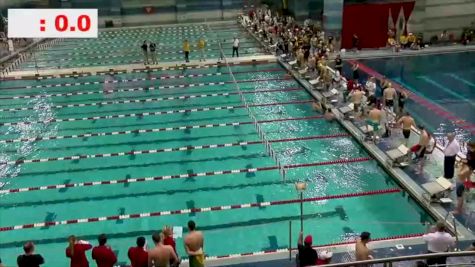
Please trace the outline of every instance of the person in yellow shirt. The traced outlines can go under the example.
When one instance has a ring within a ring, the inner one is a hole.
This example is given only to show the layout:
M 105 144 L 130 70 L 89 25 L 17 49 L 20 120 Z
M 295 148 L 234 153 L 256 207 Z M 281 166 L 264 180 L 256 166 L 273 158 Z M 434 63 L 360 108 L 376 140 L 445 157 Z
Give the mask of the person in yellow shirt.
M 390 47 L 394 47 L 396 44 L 396 42 L 394 38 L 393 37 L 389 37 L 387 41 L 387 45 Z
M 186 38 L 183 43 L 183 51 L 185 55 L 185 61 L 188 62 L 189 62 L 190 45 L 189 41 Z
M 401 47 L 406 48 L 407 48 L 408 41 L 407 38 L 405 34 L 401 34 L 399 40 L 399 44 L 400 42 Z
M 416 42 L 416 36 L 414 34 L 410 33 L 409 34 L 407 38 L 407 46 L 409 47 L 413 46 L 411 45 Z
M 198 41 L 198 49 L 200 53 L 200 61 L 206 61 L 205 56 L 205 51 L 204 51 L 206 46 L 206 42 L 202 36 Z

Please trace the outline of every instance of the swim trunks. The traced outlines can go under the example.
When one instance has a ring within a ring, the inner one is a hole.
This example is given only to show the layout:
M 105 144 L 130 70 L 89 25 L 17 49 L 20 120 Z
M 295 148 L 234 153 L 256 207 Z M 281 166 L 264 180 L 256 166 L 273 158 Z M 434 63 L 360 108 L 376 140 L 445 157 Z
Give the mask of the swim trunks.
M 189 266 L 192 267 L 204 267 L 204 260 L 205 262 L 204 254 L 200 254 L 202 255 L 193 256 L 189 256 Z
M 392 100 L 386 100 L 386 106 L 391 107 L 393 107 L 394 103 L 395 102 L 391 99 Z
M 403 129 L 402 132 L 405 139 L 408 139 L 410 137 L 411 131 L 410 129 Z
M 412 150 L 410 151 L 414 153 L 418 151 L 419 151 L 419 150 L 421 147 L 421 145 L 417 144 L 413 146 L 412 146 L 410 150 Z
M 417 151 L 422 147 L 418 144 L 411 147 L 411 151 L 414 153 L 416 153 L 416 158 L 423 158 L 425 155 L 426 151 L 426 147 L 423 148 L 419 154 L 417 154 Z
M 373 120 L 368 119 L 367 121 L 366 119 L 367 124 L 373 127 L 374 131 L 378 131 L 380 126 L 381 125 L 377 122 L 371 121 Z

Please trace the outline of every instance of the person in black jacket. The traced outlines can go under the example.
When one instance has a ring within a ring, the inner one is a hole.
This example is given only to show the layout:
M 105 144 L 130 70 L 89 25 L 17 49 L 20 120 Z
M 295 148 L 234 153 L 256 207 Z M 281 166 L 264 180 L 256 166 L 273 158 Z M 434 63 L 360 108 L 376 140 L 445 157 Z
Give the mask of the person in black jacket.
M 44 260 L 43 257 L 39 254 L 34 254 L 35 247 L 33 242 L 28 242 L 23 245 L 24 254 L 20 255 L 17 257 L 17 261 L 18 267 L 38 267 L 46 262 Z
M 144 64 L 148 64 L 149 63 L 148 50 L 148 46 L 149 48 L 147 41 L 145 40 L 141 46 L 142 52 L 143 50 L 144 60 Z

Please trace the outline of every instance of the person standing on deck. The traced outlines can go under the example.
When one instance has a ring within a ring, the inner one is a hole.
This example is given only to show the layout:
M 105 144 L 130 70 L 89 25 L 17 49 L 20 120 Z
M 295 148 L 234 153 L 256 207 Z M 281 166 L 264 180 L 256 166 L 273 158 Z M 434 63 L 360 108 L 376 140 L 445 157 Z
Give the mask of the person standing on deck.
M 69 245 L 66 249 L 66 256 L 71 259 L 70 266 L 71 267 L 89 267 L 89 264 L 85 253 L 92 248 L 92 245 L 85 241 L 79 240 L 77 240 L 76 236 L 72 235 L 68 238 Z
M 28 242 L 23 245 L 24 254 L 18 256 L 17 259 L 17 263 L 18 267 L 38 267 L 43 264 L 45 262 L 43 258 L 40 254 L 34 254 L 34 251 L 35 247 L 33 242 Z M 2 266 L 1 261 L 0 262 L 0 266 Z
M 178 263 L 178 258 L 173 249 L 170 245 L 164 245 L 162 240 L 164 236 L 160 233 L 156 232 L 151 236 L 155 244 L 155 247 L 148 251 L 148 267 L 163 267 L 176 266 Z
M 366 119 L 367 124 L 367 128 L 368 132 L 373 132 L 372 133 L 373 138 L 373 142 L 377 142 L 376 141 L 379 136 L 379 132 L 382 119 L 381 108 L 382 107 L 374 105 L 373 108 L 369 111 L 367 121 Z M 372 131 L 370 131 L 369 125 L 370 126 L 372 127 Z
M 234 37 L 233 44 L 233 49 L 232 56 L 233 58 L 236 53 L 237 57 L 239 57 L 239 46 L 240 42 L 238 38 L 236 37 Z
M 343 62 L 340 55 L 338 54 L 335 59 L 335 70 L 339 71 L 340 74 L 343 75 Z
M 370 260 L 374 258 L 371 254 L 371 250 L 367 247 L 367 245 L 370 241 L 370 233 L 368 232 L 361 232 L 360 237 L 357 241 L 355 245 L 355 257 L 356 261 L 361 261 Z M 358 265 L 361 266 L 368 266 L 366 265 Z
M 128 251 L 128 257 L 131 263 L 131 267 L 148 267 L 148 253 L 146 249 L 146 241 L 145 237 L 142 236 L 137 238 L 136 243 L 137 247 L 130 247 Z
M 317 251 L 316 250 L 312 248 L 312 245 L 313 239 L 311 235 L 307 235 L 303 241 L 303 232 L 299 232 L 298 243 L 298 256 L 299 266 L 302 267 L 309 266 L 313 266 L 316 264 L 318 257 Z
M 153 42 L 152 41 L 149 45 L 150 54 L 151 58 L 151 63 L 153 64 L 157 64 L 158 62 L 156 52 L 156 44 Z
M 199 52 L 200 52 L 200 61 L 206 61 L 205 52 L 206 42 L 202 36 L 198 41 L 198 44 L 197 44 Z
M 458 142 L 455 138 L 455 133 L 449 133 L 447 136 L 448 142 L 443 151 L 444 153 L 444 178 L 448 179 L 452 179 L 454 175 L 455 163 L 457 154 L 460 152 L 460 146 Z
M 142 52 L 143 50 L 144 60 L 144 64 L 148 64 L 149 63 L 148 50 L 148 44 L 146 40 L 145 40 L 141 46 Z
M 416 125 L 414 119 L 410 116 L 408 112 L 407 112 L 397 121 L 397 125 L 401 125 L 402 127 L 402 131 L 405 141 L 405 146 L 407 146 L 411 132 L 411 130 L 412 126 L 416 127 Z
M 196 230 L 196 225 L 194 221 L 188 221 L 189 234 L 184 239 L 185 250 L 189 257 L 189 267 L 205 267 L 205 260 L 203 248 L 204 246 L 204 238 L 202 232 Z
M 105 234 L 101 234 L 100 236 L 99 234 L 98 241 L 99 245 L 93 248 L 92 253 L 92 258 L 95 260 L 98 267 L 113 267 L 116 262 L 117 262 L 117 258 L 116 256 L 110 247 L 110 246 L 106 245 L 107 241 L 107 238 Z
M 185 56 L 185 60 L 188 64 L 189 60 L 190 46 L 190 44 L 189 42 L 186 38 L 183 43 L 183 52 Z
M 394 105 L 394 101 L 397 95 L 397 93 L 395 89 L 393 88 L 391 83 L 389 83 L 387 88 L 384 90 L 383 95 L 383 99 L 386 107 L 390 109 L 390 111 L 393 111 Z
M 431 228 L 431 232 L 430 232 L 422 236 L 424 240 L 428 246 L 428 253 L 435 253 L 448 252 L 450 247 L 453 247 L 455 244 L 455 238 L 446 232 L 446 227 L 444 222 L 437 222 L 436 226 Z M 427 259 L 427 265 L 433 265 L 437 264 L 438 265 L 445 266 L 447 257 L 438 257 L 434 258 Z

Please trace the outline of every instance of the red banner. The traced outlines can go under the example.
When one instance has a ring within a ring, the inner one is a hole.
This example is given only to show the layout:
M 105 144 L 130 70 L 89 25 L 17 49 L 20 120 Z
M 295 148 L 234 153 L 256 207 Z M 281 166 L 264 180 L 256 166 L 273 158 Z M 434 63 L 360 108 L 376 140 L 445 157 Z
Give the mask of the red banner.
M 404 12 L 404 29 L 407 28 L 407 22 L 411 15 L 414 8 L 415 2 L 402 2 L 398 3 L 350 4 L 344 6 L 343 15 L 342 38 L 342 47 L 347 49 L 352 48 L 352 37 L 355 33 L 359 38 L 359 48 L 377 48 L 386 46 L 388 29 L 388 21 L 392 20 L 397 27 L 398 23 L 398 19 L 400 12 Z

